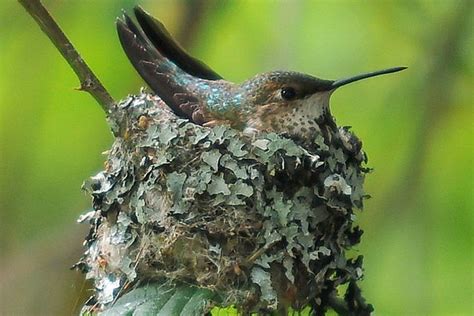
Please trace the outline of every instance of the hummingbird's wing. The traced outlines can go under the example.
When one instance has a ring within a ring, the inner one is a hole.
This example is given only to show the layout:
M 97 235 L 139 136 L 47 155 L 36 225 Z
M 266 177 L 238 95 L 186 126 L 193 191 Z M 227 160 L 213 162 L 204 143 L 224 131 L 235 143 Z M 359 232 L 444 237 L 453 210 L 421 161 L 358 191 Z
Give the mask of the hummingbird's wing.
M 167 58 L 183 70 L 193 76 L 209 80 L 217 80 L 222 79 L 222 77 L 201 61 L 189 55 L 172 37 L 161 22 L 152 16 L 139 6 L 137 6 L 133 9 L 138 22 L 146 36 L 153 45 L 163 56 Z
M 177 115 L 188 118 L 196 124 L 203 125 L 216 119 L 206 108 L 205 93 L 200 93 L 199 89 L 204 89 L 206 80 L 192 76 L 180 68 L 163 55 L 154 47 L 143 33 L 125 13 L 123 20 L 117 19 L 117 29 L 120 41 L 125 52 L 131 62 L 138 72 L 150 87 Z

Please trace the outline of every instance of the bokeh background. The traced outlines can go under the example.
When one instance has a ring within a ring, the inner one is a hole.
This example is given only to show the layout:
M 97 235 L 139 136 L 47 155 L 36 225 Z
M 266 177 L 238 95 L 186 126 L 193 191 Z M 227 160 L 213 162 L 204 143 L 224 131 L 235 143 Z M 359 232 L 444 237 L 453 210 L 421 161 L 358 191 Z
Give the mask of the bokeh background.
M 472 0 L 378 1 L 235 1 L 43 0 L 46 6 L 115 99 L 137 92 L 144 85 L 124 55 L 116 35 L 114 23 L 122 8 L 128 11 L 138 3 L 162 21 L 185 47 L 230 80 L 239 82 L 259 72 L 278 69 L 295 70 L 330 79 L 386 67 L 404 65 L 410 67 L 406 71 L 353 84 L 338 91 L 332 98 L 332 111 L 340 125 L 350 125 L 362 139 L 374 171 L 366 180 L 366 190 L 372 197 L 357 220 L 366 232 L 357 251 L 365 256 L 366 278 L 361 284 L 368 300 L 375 306 L 377 315 L 473 315 L 473 195 L 473 114 L 474 29 Z M 89 95 L 74 90 L 79 84 L 71 69 L 21 6 L 14 1 L 0 1 L 0 315 L 74 314 L 89 292 L 81 275 L 68 269 L 79 257 L 87 226 L 75 224 L 76 217 L 90 207 L 90 200 L 80 189 L 82 182 L 103 167 L 103 152 L 111 145 L 112 137 L 100 108 Z

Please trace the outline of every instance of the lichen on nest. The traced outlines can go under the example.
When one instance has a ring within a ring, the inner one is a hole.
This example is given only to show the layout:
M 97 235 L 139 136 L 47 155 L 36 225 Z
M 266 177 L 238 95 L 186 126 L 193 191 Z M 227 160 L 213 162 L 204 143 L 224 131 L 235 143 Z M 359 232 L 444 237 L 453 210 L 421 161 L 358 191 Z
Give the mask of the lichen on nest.
M 87 250 L 76 267 L 86 272 L 86 277 L 93 280 L 96 290 L 92 305 L 107 309 L 116 298 L 134 285 L 148 281 L 178 284 L 188 284 L 210 289 L 219 294 L 222 306 L 234 304 L 244 311 L 281 310 L 291 306 L 297 310 L 307 305 L 325 310 L 340 285 L 356 281 L 362 277 L 362 257 L 348 258 L 345 251 L 359 242 L 362 231 L 353 225 L 354 210 L 362 208 L 364 175 L 368 170 L 363 167 L 365 154 L 361 151 L 360 141 L 346 128 L 340 128 L 329 142 L 320 136 L 305 145 L 280 135 L 263 133 L 252 138 L 225 126 L 209 128 L 196 125 L 174 115 L 159 98 L 143 93 L 122 101 L 110 115 L 109 120 L 116 138 L 108 154 L 105 169 L 85 183 L 84 187 L 93 196 L 93 211 L 81 216 L 81 221 L 90 221 L 91 229 L 85 243 Z

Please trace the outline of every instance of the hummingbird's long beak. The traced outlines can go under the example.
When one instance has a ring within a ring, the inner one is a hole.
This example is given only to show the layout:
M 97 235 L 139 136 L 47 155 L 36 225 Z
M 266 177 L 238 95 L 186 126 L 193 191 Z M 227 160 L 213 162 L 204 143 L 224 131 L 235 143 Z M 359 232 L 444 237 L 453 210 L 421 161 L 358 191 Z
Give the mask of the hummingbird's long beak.
M 385 74 L 397 72 L 405 69 L 408 67 L 393 67 L 395 68 L 390 68 L 382 70 L 367 73 L 361 74 L 354 76 L 337 80 L 333 82 L 331 86 L 331 90 L 335 89 L 353 82 L 368 78 Z

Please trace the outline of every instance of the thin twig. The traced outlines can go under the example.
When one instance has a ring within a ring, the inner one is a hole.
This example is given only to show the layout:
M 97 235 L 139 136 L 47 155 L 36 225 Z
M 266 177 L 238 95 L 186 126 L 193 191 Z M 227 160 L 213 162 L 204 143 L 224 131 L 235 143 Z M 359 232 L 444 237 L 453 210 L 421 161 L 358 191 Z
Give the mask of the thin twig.
M 39 0 L 18 0 L 19 2 L 33 18 L 38 24 L 42 30 L 49 38 L 69 64 L 76 74 L 79 79 L 81 85 L 79 90 L 85 91 L 92 95 L 102 108 L 108 114 L 113 107 L 115 103 L 113 99 L 76 50 L 49 13 Z
M 252 264 L 262 255 L 268 250 L 272 248 L 278 241 L 273 241 L 273 242 L 265 244 L 264 246 L 256 251 L 247 258 L 245 260 L 244 265 L 249 266 Z

